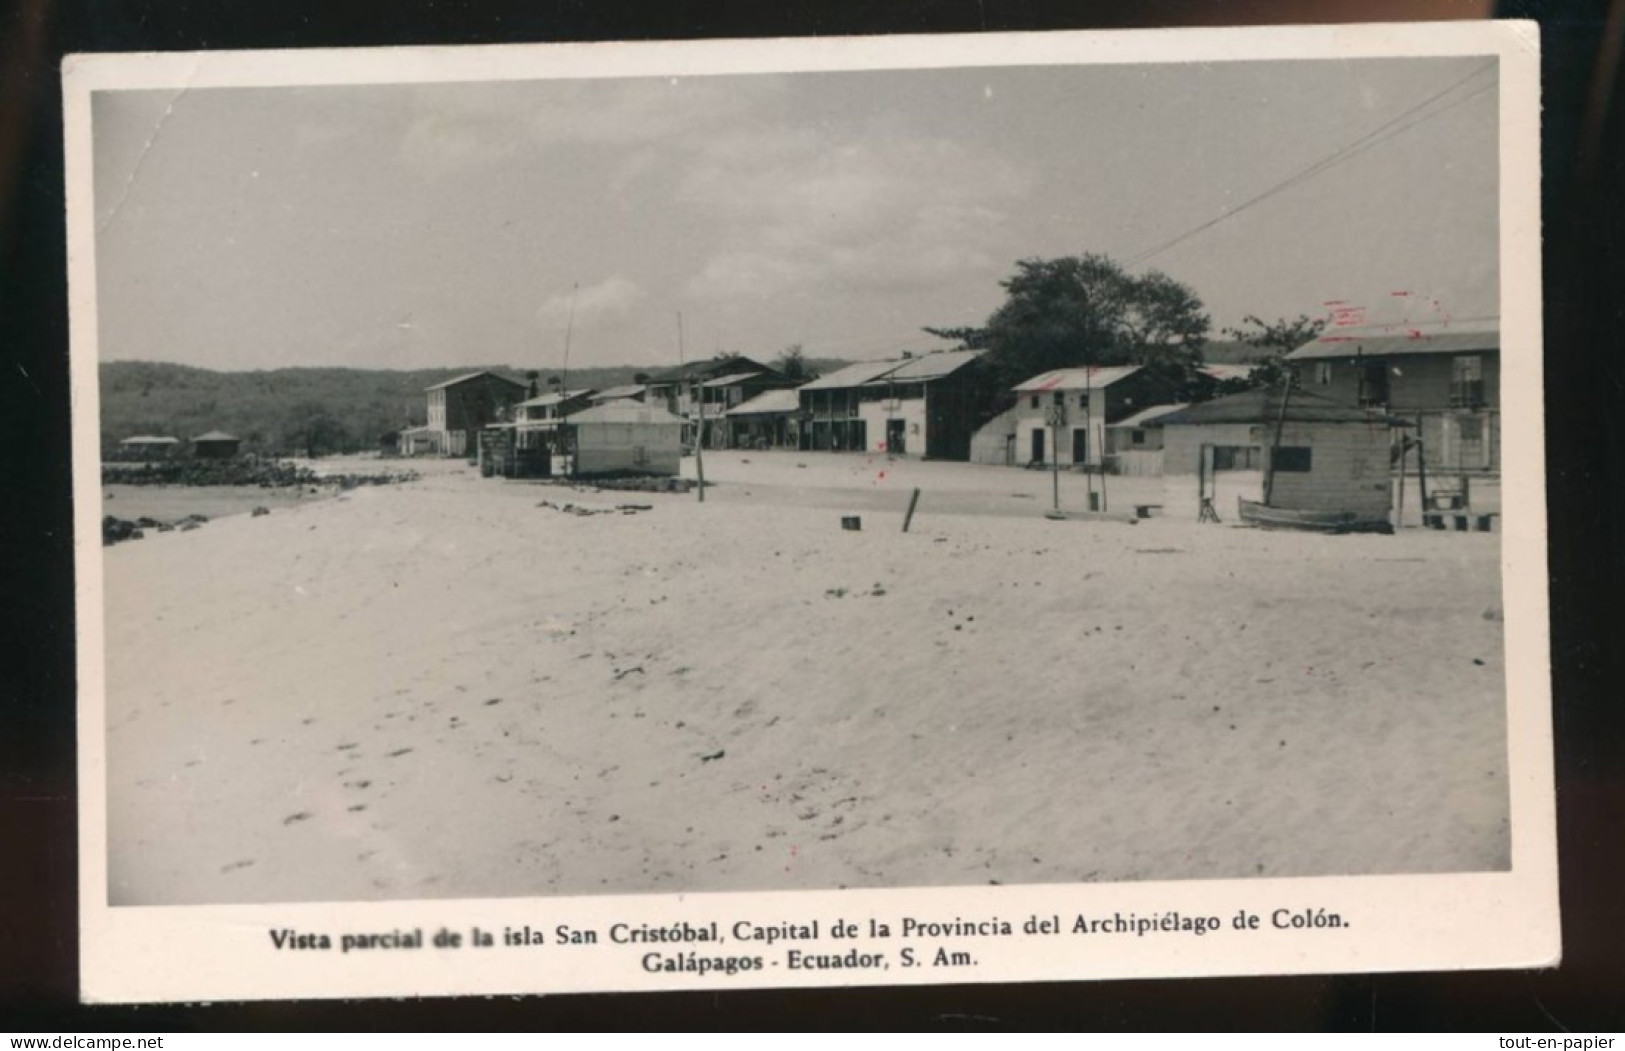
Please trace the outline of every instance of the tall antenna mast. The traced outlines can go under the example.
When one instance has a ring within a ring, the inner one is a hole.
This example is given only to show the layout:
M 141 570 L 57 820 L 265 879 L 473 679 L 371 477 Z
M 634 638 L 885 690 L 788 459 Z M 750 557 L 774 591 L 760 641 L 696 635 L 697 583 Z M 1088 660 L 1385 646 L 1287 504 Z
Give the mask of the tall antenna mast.
M 569 358 L 573 328 L 573 320 L 579 283 L 577 282 L 572 284 L 572 293 L 567 318 L 567 327 L 564 345 L 563 364 L 563 374 L 561 384 L 561 400 L 568 390 L 568 372 Z

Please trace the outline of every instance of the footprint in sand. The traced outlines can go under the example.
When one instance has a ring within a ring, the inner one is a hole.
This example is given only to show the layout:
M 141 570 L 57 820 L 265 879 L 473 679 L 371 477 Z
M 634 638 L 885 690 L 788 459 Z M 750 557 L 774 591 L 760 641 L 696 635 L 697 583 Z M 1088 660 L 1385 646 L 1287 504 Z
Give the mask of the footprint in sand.
M 387 757 L 392 758 L 399 757 L 412 752 L 414 749 L 410 747 L 402 748 L 392 752 L 387 753 Z
M 290 815 L 284 818 L 283 825 L 289 825 L 308 820 L 313 816 L 312 812 L 302 811 Z
M 227 864 L 220 869 L 221 874 L 226 874 L 234 871 L 253 866 L 255 863 L 255 859 L 243 859 Z

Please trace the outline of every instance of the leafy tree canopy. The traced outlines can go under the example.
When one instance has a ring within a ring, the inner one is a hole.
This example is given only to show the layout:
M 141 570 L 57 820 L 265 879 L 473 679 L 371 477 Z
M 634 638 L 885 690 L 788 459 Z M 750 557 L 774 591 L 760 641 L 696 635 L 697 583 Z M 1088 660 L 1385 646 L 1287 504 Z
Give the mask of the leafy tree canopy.
M 1217 393 L 1226 394 L 1262 387 L 1279 388 L 1286 374 L 1285 355 L 1318 337 L 1325 328 L 1326 321 L 1302 315 L 1293 320 L 1281 319 L 1274 322 L 1266 322 L 1249 314 L 1243 321 L 1243 329 L 1225 328 L 1225 336 L 1259 348 L 1263 358 L 1245 378 L 1224 380 L 1218 386 Z
M 771 366 L 787 379 L 799 382 L 807 382 L 816 378 L 818 374 L 811 366 L 805 354 L 804 349 L 801 344 L 793 344 L 780 353 L 778 357 L 771 362 Z
M 930 334 L 958 340 L 964 347 L 988 349 L 988 361 L 1004 379 L 1014 382 L 1052 369 L 1090 365 L 1150 364 L 1175 374 L 1189 374 L 1201 361 L 1201 349 L 1209 331 L 1209 318 L 1195 292 L 1158 270 L 1135 275 L 1107 256 L 1086 254 L 1053 259 L 1019 260 L 1014 275 L 1001 282 L 1008 296 L 980 328 L 926 328 Z

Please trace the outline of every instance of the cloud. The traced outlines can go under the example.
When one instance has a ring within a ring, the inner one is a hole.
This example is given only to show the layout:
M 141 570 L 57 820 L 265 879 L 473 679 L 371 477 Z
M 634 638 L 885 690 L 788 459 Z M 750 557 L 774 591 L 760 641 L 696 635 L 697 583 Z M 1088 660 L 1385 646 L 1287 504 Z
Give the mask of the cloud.
M 595 284 L 552 296 L 543 302 L 536 310 L 537 319 L 545 325 L 555 325 L 561 329 L 570 322 L 573 300 L 574 320 L 577 325 L 609 325 L 623 320 L 630 316 L 647 296 L 644 291 L 636 282 L 617 274 Z
M 741 132 L 717 138 L 698 157 L 678 191 L 681 204 L 710 213 L 719 224 L 719 246 L 687 285 L 691 296 L 713 300 L 798 294 L 808 288 L 910 291 L 952 281 L 966 273 L 1002 264 L 1005 253 L 999 250 L 1007 212 L 1033 186 L 1033 177 L 1012 161 L 942 138 L 910 138 L 882 124 L 870 124 L 833 140 L 815 130 Z

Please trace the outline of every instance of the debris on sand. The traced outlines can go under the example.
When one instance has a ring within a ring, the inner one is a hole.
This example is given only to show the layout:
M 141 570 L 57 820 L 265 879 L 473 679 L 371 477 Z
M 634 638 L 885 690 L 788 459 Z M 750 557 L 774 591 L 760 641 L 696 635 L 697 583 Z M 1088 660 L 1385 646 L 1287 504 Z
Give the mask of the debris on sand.
M 255 506 L 251 512 L 251 517 L 260 517 L 269 515 L 271 513 L 269 509 L 263 506 Z
M 104 517 L 102 524 L 102 534 L 104 547 L 127 540 L 141 539 L 145 535 L 135 522 L 109 515 Z

